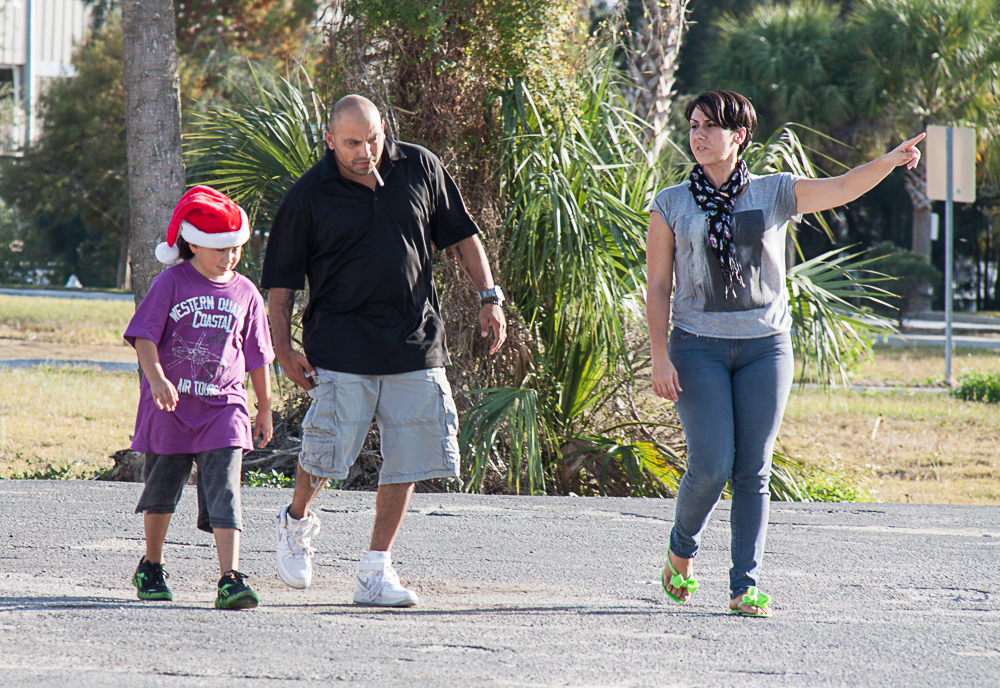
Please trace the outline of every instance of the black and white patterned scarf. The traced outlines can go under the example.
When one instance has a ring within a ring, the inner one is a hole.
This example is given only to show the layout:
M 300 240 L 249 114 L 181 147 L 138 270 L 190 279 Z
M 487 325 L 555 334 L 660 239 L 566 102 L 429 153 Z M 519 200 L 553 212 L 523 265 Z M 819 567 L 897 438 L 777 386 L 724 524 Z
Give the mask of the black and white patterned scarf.
M 690 175 L 690 191 L 699 208 L 707 213 L 708 236 L 710 245 L 720 265 L 725 284 L 725 295 L 736 297 L 735 282 L 745 287 L 742 271 L 737 255 L 734 241 L 733 216 L 733 209 L 735 201 L 744 191 L 749 183 L 749 173 L 745 162 L 740 160 L 728 181 L 724 183 L 720 189 L 716 189 L 705 175 L 701 165 L 696 165 Z

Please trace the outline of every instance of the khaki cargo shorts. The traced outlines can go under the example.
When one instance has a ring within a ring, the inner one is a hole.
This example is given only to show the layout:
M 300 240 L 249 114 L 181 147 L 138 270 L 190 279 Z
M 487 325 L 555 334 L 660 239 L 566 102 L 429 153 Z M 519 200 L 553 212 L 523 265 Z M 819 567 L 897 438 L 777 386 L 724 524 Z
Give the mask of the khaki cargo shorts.
M 343 480 L 360 453 L 373 416 L 377 421 L 380 430 L 383 461 L 378 484 L 406 483 L 436 478 L 457 478 L 459 474 L 458 415 L 444 369 L 440 367 L 393 375 L 373 376 L 344 373 L 317 368 L 316 385 L 309 393 L 312 403 L 302 423 L 303 433 L 299 462 L 305 472 L 319 477 Z

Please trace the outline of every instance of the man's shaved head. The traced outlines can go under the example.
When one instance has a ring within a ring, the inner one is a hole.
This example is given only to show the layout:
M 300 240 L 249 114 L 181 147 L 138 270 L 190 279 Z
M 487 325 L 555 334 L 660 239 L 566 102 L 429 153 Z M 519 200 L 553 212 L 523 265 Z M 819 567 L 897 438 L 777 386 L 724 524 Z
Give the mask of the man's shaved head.
M 358 95 L 348 95 L 337 101 L 331 109 L 328 131 L 323 135 L 327 146 L 334 156 L 342 175 L 349 179 L 374 187 L 376 178 L 371 170 L 379 165 L 385 145 L 384 123 L 377 108 L 370 100 Z
M 331 109 L 328 130 L 333 134 L 335 128 L 342 120 L 349 119 L 358 122 L 366 122 L 376 124 L 381 123 L 381 117 L 376 105 L 363 96 L 351 94 L 343 97 L 336 102 Z

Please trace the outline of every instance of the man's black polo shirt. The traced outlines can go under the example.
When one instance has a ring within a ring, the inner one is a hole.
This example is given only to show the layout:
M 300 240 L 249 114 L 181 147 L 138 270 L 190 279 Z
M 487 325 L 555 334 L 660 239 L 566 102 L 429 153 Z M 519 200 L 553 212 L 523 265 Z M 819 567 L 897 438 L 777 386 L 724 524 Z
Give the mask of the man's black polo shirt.
M 311 365 L 335 371 L 371 375 L 397 374 L 449 364 L 442 319 L 432 276 L 433 247 L 442 249 L 478 233 L 478 228 L 469 215 L 455 183 L 436 156 L 419 146 L 387 140 L 378 169 L 386 185 L 372 190 L 341 175 L 332 151 L 294 183 L 285 195 L 275 217 L 268 240 L 261 280 L 261 286 L 301 290 L 308 276 L 310 296 L 303 323 L 303 347 Z

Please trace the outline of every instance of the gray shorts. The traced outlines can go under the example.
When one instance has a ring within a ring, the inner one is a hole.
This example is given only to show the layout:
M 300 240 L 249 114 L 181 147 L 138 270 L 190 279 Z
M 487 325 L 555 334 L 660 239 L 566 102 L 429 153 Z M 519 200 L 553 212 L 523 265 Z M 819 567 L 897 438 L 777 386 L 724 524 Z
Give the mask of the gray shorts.
M 440 367 L 400 374 L 379 376 L 360 375 L 317 369 L 316 387 L 309 391 L 312 403 L 302 423 L 303 435 L 299 463 L 306 472 L 320 477 L 343 480 L 360 453 L 373 417 L 377 420 L 380 431 L 383 462 L 378 484 L 406 483 L 436 478 L 457 478 L 459 470 L 458 415 L 444 369 Z
M 216 528 L 230 528 L 242 530 L 242 521 L 240 487 L 243 449 L 239 447 L 230 447 L 194 454 L 160 455 L 146 452 L 143 473 L 145 485 L 135 513 L 173 514 L 190 476 L 193 464 L 197 463 L 198 529 L 211 533 Z

